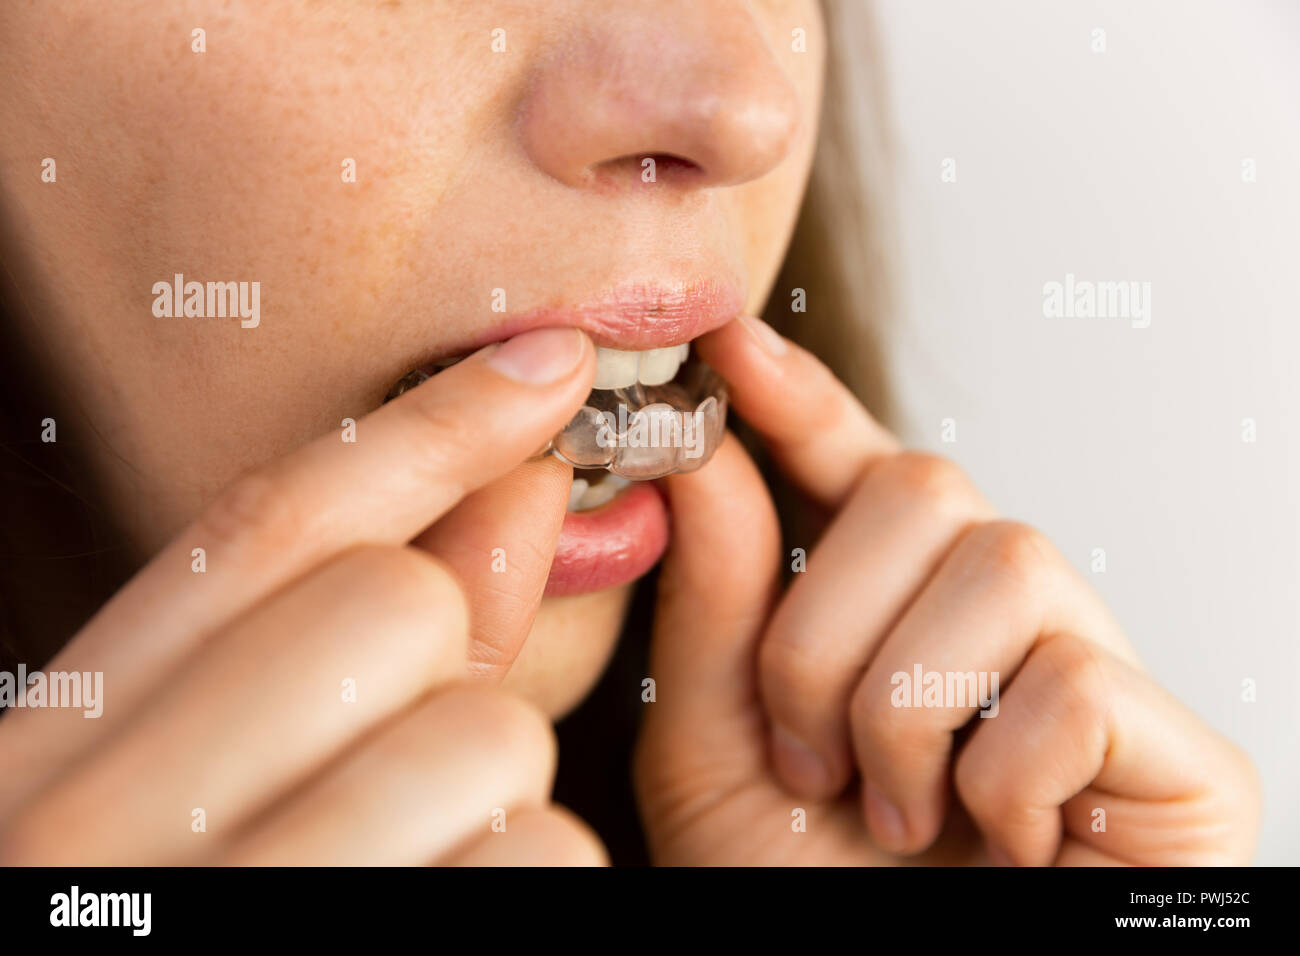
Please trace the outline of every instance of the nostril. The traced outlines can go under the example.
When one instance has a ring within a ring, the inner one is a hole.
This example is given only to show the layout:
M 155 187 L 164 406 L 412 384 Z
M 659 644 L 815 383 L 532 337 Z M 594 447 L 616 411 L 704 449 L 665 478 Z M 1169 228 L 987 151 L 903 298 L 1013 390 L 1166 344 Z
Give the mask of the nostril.
M 696 163 L 683 157 L 668 153 L 654 153 L 644 158 L 654 161 L 661 172 L 666 170 L 693 171 L 701 171 L 701 167 Z
M 648 152 L 618 157 L 597 164 L 589 169 L 593 180 L 599 185 L 612 187 L 638 183 L 654 183 L 678 185 L 689 184 L 704 177 L 706 172 L 700 165 L 682 156 L 664 152 Z
M 661 0 L 626 0 L 605 6 L 621 12 L 599 19 L 539 56 L 522 91 L 515 128 L 522 148 L 534 167 L 562 185 L 616 191 L 645 190 L 650 183 L 669 184 L 673 195 L 744 183 L 766 175 L 791 153 L 801 128 L 799 93 L 752 16 L 726 13 L 724 29 L 721 8 L 749 6 L 738 2 L 672 4 L 673 15 L 664 16 Z

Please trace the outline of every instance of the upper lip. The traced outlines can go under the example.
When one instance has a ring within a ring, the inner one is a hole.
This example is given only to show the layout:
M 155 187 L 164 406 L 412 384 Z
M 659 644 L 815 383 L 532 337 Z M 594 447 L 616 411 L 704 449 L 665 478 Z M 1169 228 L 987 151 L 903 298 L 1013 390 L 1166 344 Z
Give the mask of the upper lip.
M 596 298 L 579 303 L 552 305 L 504 316 L 503 321 L 485 330 L 456 354 L 462 354 L 535 328 L 573 326 L 584 330 L 597 346 L 627 350 L 642 350 L 679 345 L 724 325 L 740 314 L 744 307 L 744 295 L 736 283 L 713 279 L 673 282 L 639 282 L 624 284 Z
M 532 310 L 515 317 L 508 323 L 511 335 L 537 327 L 573 325 L 583 329 L 597 346 L 630 350 L 641 350 L 679 345 L 722 326 L 736 317 L 744 307 L 743 295 L 735 285 L 712 280 L 668 284 L 642 283 L 624 285 L 597 299 L 572 306 L 556 306 Z

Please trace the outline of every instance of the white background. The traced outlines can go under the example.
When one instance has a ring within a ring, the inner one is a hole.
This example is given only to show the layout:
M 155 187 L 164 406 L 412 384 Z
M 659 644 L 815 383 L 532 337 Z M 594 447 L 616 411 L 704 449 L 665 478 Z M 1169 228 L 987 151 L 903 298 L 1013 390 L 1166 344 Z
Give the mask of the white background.
M 876 4 L 894 124 L 902 250 L 902 311 L 893 333 L 892 362 L 910 443 L 956 458 L 1006 513 L 1042 527 L 1106 598 L 1159 682 L 1254 757 L 1265 783 L 1265 816 L 1257 863 L 1300 865 L 1300 609 L 1300 387 L 1300 2 L 956 2 L 885 0 Z M 1152 283 L 1151 327 L 1138 330 L 1124 319 L 1046 319 L 1042 287 L 1068 273 L 1080 280 L 1134 280 Z M 956 159 L 957 183 L 941 183 L 941 162 Z M 1105 548 L 1106 573 L 1089 571 L 1094 547 Z M 942 443 L 940 422 L 955 419 L 957 442 Z M 1242 183 L 1244 158 L 1256 160 L 1258 182 Z M 1257 441 L 1242 442 L 1244 418 L 1256 420 Z M 1244 679 L 1257 683 L 1257 702 L 1242 701 Z M 1090 51 L 1097 27 L 1105 30 L 1106 52 Z

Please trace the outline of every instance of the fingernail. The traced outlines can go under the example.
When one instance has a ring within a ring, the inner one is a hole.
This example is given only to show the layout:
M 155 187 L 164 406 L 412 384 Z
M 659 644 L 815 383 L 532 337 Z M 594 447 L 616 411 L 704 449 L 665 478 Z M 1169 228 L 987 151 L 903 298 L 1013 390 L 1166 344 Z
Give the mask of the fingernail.
M 567 376 L 577 366 L 585 347 L 582 333 L 574 328 L 549 328 L 528 331 L 515 336 L 494 349 L 487 359 L 487 364 L 509 378 L 525 384 L 542 385 L 553 383 Z
M 788 345 L 785 339 L 768 324 L 759 318 L 747 316 L 741 316 L 740 321 L 751 333 L 760 346 L 769 354 L 773 356 L 782 356 L 788 351 Z
M 870 782 L 864 784 L 864 796 L 865 810 L 869 827 L 874 838 L 883 849 L 896 852 L 902 850 L 906 840 L 906 829 L 901 811 L 893 804 L 874 786 Z
M 778 775 L 801 793 L 822 794 L 830 783 L 829 769 L 819 755 L 794 735 L 776 724 L 773 728 L 773 758 Z

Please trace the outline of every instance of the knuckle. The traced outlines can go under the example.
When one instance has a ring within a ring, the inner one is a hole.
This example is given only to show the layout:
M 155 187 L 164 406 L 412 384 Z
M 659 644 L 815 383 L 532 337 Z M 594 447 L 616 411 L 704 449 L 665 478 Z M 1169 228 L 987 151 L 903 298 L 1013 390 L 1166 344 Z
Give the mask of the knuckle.
M 1012 806 L 1015 802 L 1011 787 L 1010 775 L 991 772 L 985 761 L 980 759 L 978 750 L 968 747 L 959 754 L 953 769 L 953 786 L 959 798 L 965 806 L 980 816 L 996 815 L 997 808 Z
M 468 605 L 464 592 L 454 572 L 440 559 L 417 548 L 404 546 L 367 545 L 350 550 L 340 561 L 344 570 L 363 584 L 368 593 L 381 597 L 390 607 L 403 608 L 408 607 L 420 613 L 435 608 L 439 618 L 452 629 L 464 630 L 468 622 Z
M 920 712 L 894 706 L 889 685 L 866 679 L 855 689 L 851 702 L 851 720 L 854 738 L 860 749 L 867 753 L 889 753 L 917 745 L 925 730 L 913 720 L 908 720 L 909 713 L 917 716 Z
M 554 769 L 557 751 L 555 734 L 549 719 L 539 710 L 521 698 L 495 688 L 461 685 L 442 694 L 443 703 L 455 709 L 464 725 L 472 727 L 483 748 L 499 754 L 514 766 L 549 778 Z
M 1030 654 L 1013 685 L 1038 686 L 1047 690 L 1047 694 L 1030 692 L 1028 700 L 1036 698 L 1044 709 L 1043 717 L 1061 725 L 1069 718 L 1075 725 L 1073 732 L 1077 747 L 1104 746 L 1105 715 L 1110 707 L 1113 693 L 1108 675 L 1108 659 L 1105 651 L 1088 641 L 1068 634 L 1046 637 Z M 959 755 L 953 770 L 954 787 L 964 804 L 983 815 L 1009 815 L 1035 803 L 1041 796 L 1034 792 L 1034 780 L 1022 774 L 998 772 L 994 766 L 1003 748 L 1014 745 L 1004 737 L 993 737 L 986 732 L 976 734 Z
M 198 519 L 196 540 L 205 546 L 234 544 L 243 541 L 256 541 L 271 549 L 299 544 L 310 532 L 309 522 L 282 479 L 264 471 L 243 477 L 219 495 Z
M 826 675 L 813 652 L 795 637 L 784 633 L 774 633 L 764 640 L 759 650 L 759 672 L 761 686 L 776 696 L 803 700 L 820 693 L 826 682 Z
M 607 852 L 597 835 L 584 823 L 574 815 L 557 806 L 551 806 L 542 812 L 538 825 L 546 831 L 546 842 L 550 852 L 547 865 L 577 867 L 603 867 L 609 864 Z
M 943 514 L 965 514 L 973 511 L 980 500 L 979 494 L 963 470 L 949 459 L 921 452 L 905 451 L 882 463 L 879 469 L 879 480 L 906 498 L 921 501 L 927 509 Z
M 463 410 L 445 401 L 437 400 L 436 392 L 426 397 L 422 392 L 422 400 L 413 401 L 409 406 L 409 414 L 417 425 L 420 436 L 417 443 L 420 453 L 420 461 L 428 478 L 445 485 L 453 485 L 456 499 L 463 497 L 470 490 L 455 479 L 458 471 L 454 466 L 459 450 L 471 445 L 467 422 Z
M 1106 711 L 1111 697 L 1110 683 L 1106 673 L 1107 666 L 1105 652 L 1090 642 L 1072 635 L 1062 634 L 1046 638 L 1031 655 L 1031 663 L 1046 670 L 1058 695 L 1064 698 L 1063 709 L 1073 710 Z
M 468 599 L 453 571 L 443 562 L 427 552 L 408 546 L 367 545 L 350 550 L 336 560 L 334 571 L 371 604 L 381 606 L 385 619 L 398 623 L 409 622 L 413 639 L 409 643 L 412 651 L 422 659 L 441 662 L 447 652 L 463 658 L 468 646 L 470 613 Z
M 1031 526 L 1016 521 L 993 521 L 978 526 L 963 538 L 957 549 L 958 560 L 971 568 L 972 573 L 988 575 L 1008 581 L 1013 587 L 1034 591 L 1047 585 L 1058 566 L 1058 557 L 1055 549 L 1045 535 Z

